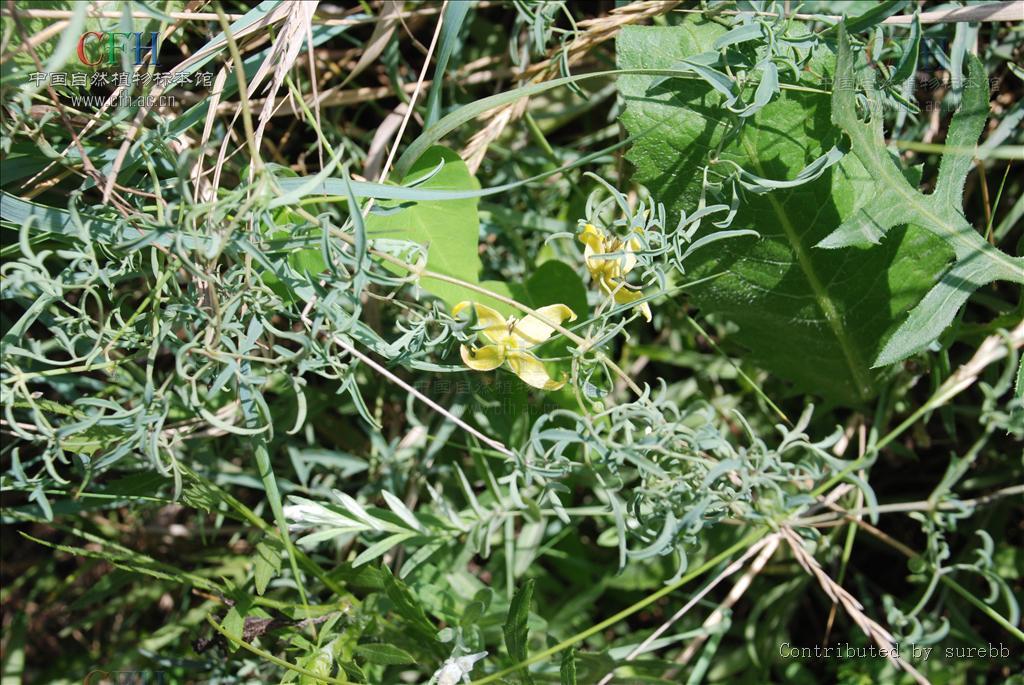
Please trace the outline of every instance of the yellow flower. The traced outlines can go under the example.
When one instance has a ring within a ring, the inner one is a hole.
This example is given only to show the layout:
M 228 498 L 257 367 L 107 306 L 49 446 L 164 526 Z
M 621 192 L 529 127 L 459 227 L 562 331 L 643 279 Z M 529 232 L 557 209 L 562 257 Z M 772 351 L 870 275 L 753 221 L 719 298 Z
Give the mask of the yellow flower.
M 616 304 L 628 304 L 642 299 L 644 293 L 632 289 L 623 277 L 636 266 L 637 261 L 635 252 L 641 248 L 641 243 L 636 237 L 627 241 L 606 233 L 588 222 L 579 236 L 580 241 L 585 245 L 584 255 L 587 267 L 592 277 L 604 291 L 613 297 Z M 636 305 L 646 321 L 650 322 L 652 318 L 651 310 L 647 302 Z M 623 253 L 614 257 L 601 257 L 612 253 Z
M 454 317 L 472 304 L 476 313 L 477 329 L 490 343 L 477 348 L 460 347 L 460 353 L 464 362 L 469 368 L 479 371 L 491 371 L 507 362 L 511 371 L 527 384 L 540 389 L 555 390 L 563 386 L 565 382 L 552 380 L 544 366 L 528 349 L 544 342 L 553 334 L 554 328 L 531 314 L 519 320 L 514 317 L 506 319 L 493 309 L 478 303 L 464 301 L 457 304 L 452 311 Z M 572 321 L 576 319 L 575 313 L 563 303 L 540 308 L 536 311 L 543 319 L 560 324 L 564 320 Z

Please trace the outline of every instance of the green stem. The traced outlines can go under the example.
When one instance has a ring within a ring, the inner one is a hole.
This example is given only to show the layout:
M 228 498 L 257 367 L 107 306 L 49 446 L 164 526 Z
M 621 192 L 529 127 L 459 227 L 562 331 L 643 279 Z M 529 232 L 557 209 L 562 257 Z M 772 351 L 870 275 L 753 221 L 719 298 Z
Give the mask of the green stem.
M 966 600 L 988 616 L 1024 644 L 1024 632 L 986 604 L 977 598 L 969 591 L 947 575 L 941 575 L 941 581 Z

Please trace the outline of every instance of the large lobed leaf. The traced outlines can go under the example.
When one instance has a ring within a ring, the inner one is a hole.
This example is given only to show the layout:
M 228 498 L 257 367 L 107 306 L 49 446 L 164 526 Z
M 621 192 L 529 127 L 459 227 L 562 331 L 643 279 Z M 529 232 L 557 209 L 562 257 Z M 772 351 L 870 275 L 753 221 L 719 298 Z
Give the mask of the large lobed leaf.
M 780 188 L 764 194 L 745 193 L 731 229 L 755 229 L 761 237 L 724 240 L 687 263 L 693 277 L 724 274 L 689 292 L 702 311 L 726 316 L 740 327 L 736 337 L 758 363 L 803 389 L 846 404 L 861 404 L 875 392 L 872 364 L 891 331 L 937 279 L 950 255 L 940 240 L 920 229 L 901 227 L 883 245 L 840 251 L 815 249 L 815 245 L 874 197 L 876 182 L 855 157 L 848 155 L 816 179 L 793 188 Z M 830 120 L 830 102 L 824 93 L 784 91 L 747 121 L 737 137 L 722 141 L 730 126 L 720 106 L 723 96 L 701 81 L 622 75 L 618 86 L 627 106 L 621 120 L 631 134 L 641 136 L 626 157 L 636 166 L 636 178 L 673 212 L 691 212 L 697 207 L 703 183 L 703 167 L 720 144 L 719 160 L 728 160 L 761 178 L 792 179 L 840 140 Z M 714 41 L 726 31 L 713 23 L 688 22 L 678 27 L 625 27 L 617 41 L 620 68 L 666 68 L 713 48 Z M 809 67 L 824 76 L 831 70 L 832 56 L 819 53 Z
M 832 98 L 832 122 L 849 134 L 853 152 L 875 180 L 871 202 L 864 205 L 819 243 L 818 247 L 835 248 L 878 244 L 894 227 L 910 223 L 917 224 L 945 242 L 954 252 L 956 260 L 887 342 L 877 358 L 876 365 L 890 364 L 922 350 L 944 331 L 973 291 L 984 285 L 1001 279 L 1024 284 L 1024 258 L 1009 256 L 985 241 L 963 216 L 962 197 L 966 177 L 973 165 L 974 149 L 988 115 L 989 88 L 983 65 L 974 55 L 968 56 L 968 72 L 961 102 L 950 125 L 935 191 L 928 196 L 920 192 L 906 180 L 886 148 L 883 127 L 882 102 L 870 79 L 865 80 L 870 117 L 864 122 L 858 116 L 854 83 L 855 61 L 846 30 L 840 26 L 835 88 Z

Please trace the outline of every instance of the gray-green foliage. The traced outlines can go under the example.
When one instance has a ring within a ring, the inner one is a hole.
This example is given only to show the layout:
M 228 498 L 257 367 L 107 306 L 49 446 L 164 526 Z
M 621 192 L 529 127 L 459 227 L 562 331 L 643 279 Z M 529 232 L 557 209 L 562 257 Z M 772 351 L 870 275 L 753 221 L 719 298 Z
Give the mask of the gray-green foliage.
M 945 380 L 963 345 L 929 357 L 940 398 L 910 364 L 879 373 L 870 367 L 909 326 L 922 341 L 928 331 L 901 322 L 955 255 L 957 263 L 1005 259 L 995 248 L 948 249 L 944 226 L 968 226 L 958 205 L 979 120 L 980 93 L 969 88 L 940 176 L 943 201 L 916 193 L 918 169 L 901 170 L 877 140 L 879 121 L 837 108 L 822 84 L 853 64 L 834 60 L 828 47 L 841 29 L 785 17 L 739 13 L 696 22 L 675 13 L 650 18 L 659 28 L 624 27 L 617 45 L 622 72 L 580 73 L 483 96 L 478 82 L 449 87 L 472 64 L 492 64 L 496 38 L 507 37 L 517 57 L 561 56 L 566 72 L 574 38 L 589 40 L 606 21 L 576 25 L 579 3 L 518 3 L 514 15 L 449 2 L 439 34 L 434 83 L 418 116 L 428 123 L 385 182 L 358 180 L 380 101 L 356 107 L 325 103 L 319 116 L 273 119 L 254 175 L 243 143 L 225 159 L 216 191 L 190 175 L 196 162 L 244 134 L 230 114 L 213 119 L 209 150 L 192 146 L 212 100 L 204 99 L 172 119 L 149 116 L 119 173 L 114 205 L 103 203 L 60 119 L 28 108 L 52 103 L 44 90 L 23 87 L 29 60 L 5 61 L 2 171 L 2 427 L 4 522 L 19 525 L 40 561 L 4 594 L 62 610 L 57 638 L 100 635 L 103 655 L 128 666 L 144 658 L 185 680 L 386 683 L 471 678 L 513 682 L 669 682 L 681 649 L 707 638 L 687 668 L 690 680 L 775 679 L 778 644 L 803 632 L 794 616 L 815 604 L 802 571 L 779 556 L 741 600 L 753 608 L 704 627 L 711 596 L 638 655 L 633 651 L 690 591 L 782 524 L 809 540 L 828 573 L 845 568 L 841 520 L 819 497 L 888 525 L 908 494 L 887 480 L 894 468 L 943 476 L 925 504 L 910 502 L 926 542 L 909 564 L 914 598 L 889 597 L 884 582 L 904 571 L 847 577 L 869 612 L 908 640 L 930 642 L 952 633 L 978 641 L 969 603 L 949 592 L 953 580 L 982 587 L 987 616 L 1014 635 L 1016 558 L 1001 536 L 953 539 L 971 526 L 1008 529 L 1007 517 L 971 521 L 991 485 L 1020 478 L 1017 441 L 1024 435 L 1024 371 L 1000 327 L 1016 325 L 1004 291 L 984 302 L 1002 314 L 992 325 L 967 323 L 964 342 L 985 334 L 988 356 L 961 387 Z M 569 381 L 561 391 L 538 394 L 506 370 L 468 372 L 457 351 L 475 332 L 447 312 L 461 299 L 489 302 L 504 315 L 524 314 L 531 307 L 564 302 L 579 316 L 537 353 Z M 654 310 L 651 323 L 595 286 L 576 232 L 588 222 L 640 246 L 627 281 Z M 477 180 L 457 153 L 489 110 L 541 95 L 561 129 L 511 126 L 490 148 Z M 947 223 L 892 227 L 877 246 L 820 247 L 872 212 L 881 191 L 903 193 Z M 618 123 L 567 107 L 561 92 L 618 77 L 629 136 L 619 138 Z M 876 59 L 897 61 L 896 78 L 912 73 L 923 28 L 915 22 L 909 48 L 884 42 L 876 23 L 908 3 L 888 2 L 860 18 Z M 128 111 L 98 115 L 98 128 L 80 135 L 92 161 L 109 171 Z M 421 64 L 404 64 L 406 32 L 392 31 L 376 75 L 398 83 Z M 225 40 L 216 24 L 194 20 L 185 31 L 204 39 L 212 65 L 226 64 Z M 311 29 L 318 65 L 333 58 L 348 23 Z M 26 648 L 26 625 L 16 619 L 5 647 L 4 676 Z M 237 32 L 293 6 L 269 1 L 232 22 Z M 250 78 L 272 52 L 261 39 L 239 46 Z M 611 154 L 627 145 L 644 189 L 621 174 Z M 77 661 L 26 670 L 61 677 L 96 654 L 83 647 Z M 885 665 L 845 665 L 851 676 L 893 680 Z M 833 401 L 818 411 L 773 374 Z M 309 94 L 308 74 L 296 64 L 287 76 L 293 95 Z M 188 646 L 196 636 L 227 639 L 204 654 Z M 790 660 L 780 666 L 794 682 L 814 682 Z M 21 184 L 57 159 L 38 191 Z M 34 614 L 27 643 L 51 640 Z M 232 74 L 220 106 L 239 105 Z M 705 321 L 691 319 L 684 292 L 692 294 Z M 954 405 L 949 398 L 974 383 L 972 399 Z M 592 53 L 611 62 L 611 40 Z M 773 427 L 782 405 L 795 419 Z M 1008 213 L 994 240 L 1014 230 Z M 477 200 L 492 197 L 484 224 Z M 1004 358 L 1002 375 L 983 368 Z
M 879 248 L 830 252 L 814 247 L 848 217 L 875 202 L 877 179 L 850 154 L 818 177 L 791 188 L 769 183 L 744 193 L 732 227 L 755 229 L 761 236 L 730 240 L 695 256 L 691 275 L 725 274 L 691 291 L 696 304 L 707 312 L 723 315 L 740 325 L 736 338 L 762 363 L 805 389 L 845 403 L 860 404 L 878 391 L 872 367 L 884 341 L 940 274 L 948 257 L 941 242 L 919 228 L 900 228 Z M 718 185 L 726 196 L 750 176 L 781 181 L 792 179 L 841 140 L 830 120 L 830 100 L 819 88 L 832 73 L 832 59 L 821 46 L 804 56 L 806 71 L 798 84 L 812 91 L 785 90 L 753 115 L 741 118 L 722 111 L 723 94 L 702 81 L 623 75 L 618 84 L 625 102 L 624 123 L 631 133 L 647 132 L 628 153 L 639 179 L 675 213 L 692 209 L 710 186 Z M 618 61 L 622 68 L 666 68 L 694 56 L 716 54 L 727 33 L 715 23 L 694 21 L 672 28 L 626 27 L 618 39 Z

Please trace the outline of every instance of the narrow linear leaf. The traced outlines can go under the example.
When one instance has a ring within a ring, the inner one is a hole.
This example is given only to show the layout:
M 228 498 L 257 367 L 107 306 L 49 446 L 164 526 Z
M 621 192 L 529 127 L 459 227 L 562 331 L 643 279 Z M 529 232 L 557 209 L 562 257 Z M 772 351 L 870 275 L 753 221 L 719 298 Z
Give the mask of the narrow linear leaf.
M 390 509 L 414 530 L 418 531 L 422 531 L 422 526 L 415 516 L 401 500 L 391 493 L 385 490 L 382 495 Z
M 427 112 L 424 118 L 424 127 L 429 128 L 439 119 L 441 106 L 441 93 L 449 60 L 455 48 L 459 33 L 467 15 L 473 4 L 469 2 L 454 2 L 448 4 L 444 10 L 438 51 L 436 61 L 433 81 L 426 102 Z
M 395 533 L 371 545 L 356 557 L 351 564 L 356 567 L 369 562 L 379 557 L 395 546 L 416 535 L 415 533 Z

